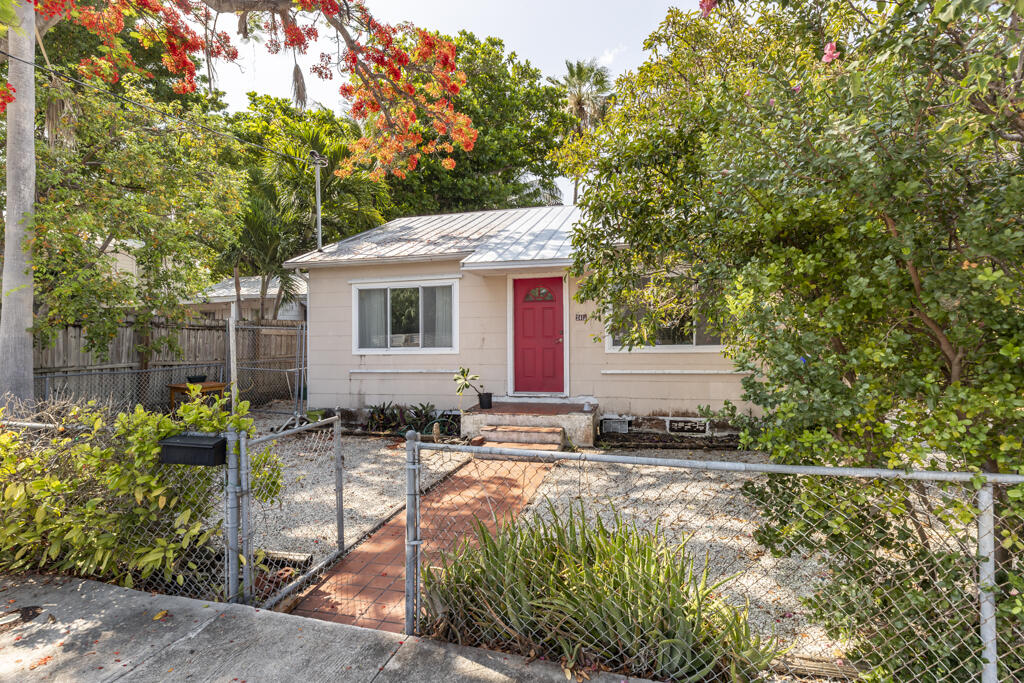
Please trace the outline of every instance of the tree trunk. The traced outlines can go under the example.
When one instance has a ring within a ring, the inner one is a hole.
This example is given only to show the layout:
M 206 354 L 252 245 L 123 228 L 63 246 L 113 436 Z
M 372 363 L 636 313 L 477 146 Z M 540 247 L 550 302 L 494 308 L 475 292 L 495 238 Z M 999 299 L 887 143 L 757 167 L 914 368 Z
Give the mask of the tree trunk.
M 9 50 L 16 59 L 9 60 L 8 80 L 15 89 L 15 99 L 7 108 L 7 210 L 4 237 L 4 258 L 0 300 L 0 394 L 9 394 L 19 399 L 30 401 L 33 397 L 33 341 L 30 329 L 33 322 L 33 280 L 31 268 L 32 253 L 26 242 L 33 232 L 31 225 L 36 182 L 34 139 L 35 95 L 34 67 L 35 49 L 35 5 L 31 1 L 14 4 L 21 30 L 8 30 Z
M 269 276 L 263 275 L 261 279 L 259 307 L 259 320 L 261 321 L 265 320 L 265 304 L 269 283 Z
M 283 287 L 279 279 L 279 286 L 275 298 L 273 312 L 273 319 L 278 321 L 279 317 L 279 311 L 283 301 Z
M 575 178 L 573 186 L 573 203 L 574 207 L 578 202 L 579 186 L 579 178 Z

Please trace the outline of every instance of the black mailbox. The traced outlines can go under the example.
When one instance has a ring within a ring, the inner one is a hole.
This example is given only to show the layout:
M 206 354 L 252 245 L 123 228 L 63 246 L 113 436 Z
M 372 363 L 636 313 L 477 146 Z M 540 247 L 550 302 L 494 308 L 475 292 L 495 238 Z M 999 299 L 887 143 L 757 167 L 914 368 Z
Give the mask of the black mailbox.
M 164 439 L 159 442 L 161 447 L 159 458 L 159 462 L 163 464 L 181 464 L 201 466 L 217 466 L 226 464 L 226 438 L 218 435 L 193 435 L 181 434 Z

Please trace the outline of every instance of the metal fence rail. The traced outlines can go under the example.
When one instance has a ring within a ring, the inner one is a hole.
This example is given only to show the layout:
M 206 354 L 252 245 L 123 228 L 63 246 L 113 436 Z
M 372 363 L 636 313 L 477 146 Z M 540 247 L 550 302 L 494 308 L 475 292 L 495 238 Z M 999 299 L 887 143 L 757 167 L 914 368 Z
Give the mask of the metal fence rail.
M 615 597 L 647 581 L 650 558 L 641 554 L 612 570 L 597 565 L 579 569 L 578 580 L 590 586 L 586 596 L 564 586 L 560 595 L 547 595 L 519 571 L 498 561 L 560 520 L 610 529 L 664 542 L 676 566 L 688 564 L 712 586 L 704 608 L 732 615 L 747 628 L 746 641 L 773 646 L 729 651 L 741 678 L 806 676 L 814 680 L 995 681 L 1024 681 L 1024 616 L 1017 609 L 1023 558 L 999 552 L 999 539 L 1021 532 L 1023 520 L 1002 502 L 1020 494 L 1024 475 L 788 466 L 759 462 L 728 462 L 425 444 L 410 431 L 407 442 L 405 632 L 562 661 L 567 669 L 605 668 L 660 679 L 675 679 L 664 662 L 673 661 L 682 678 L 701 668 L 696 663 L 680 664 L 684 629 L 666 626 L 668 594 L 657 601 L 660 617 L 642 613 L 642 590 L 620 604 Z M 420 457 L 426 451 L 432 457 L 471 458 L 445 486 L 425 493 L 419 479 Z M 574 534 L 562 529 L 557 545 L 565 552 Z M 711 664 L 701 680 L 726 680 Z M 583 613 L 595 620 L 590 627 L 579 625 Z M 724 635 L 702 617 L 706 631 Z

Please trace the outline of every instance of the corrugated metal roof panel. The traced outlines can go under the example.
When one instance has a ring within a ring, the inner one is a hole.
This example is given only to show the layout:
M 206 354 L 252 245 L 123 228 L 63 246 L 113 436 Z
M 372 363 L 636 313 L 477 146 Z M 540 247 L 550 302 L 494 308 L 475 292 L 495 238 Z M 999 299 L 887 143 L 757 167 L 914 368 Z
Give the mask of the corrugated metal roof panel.
M 234 278 L 227 278 L 216 283 L 203 292 L 203 296 L 206 301 L 213 302 L 233 301 L 236 296 Z M 241 299 L 246 300 L 259 298 L 261 278 L 257 276 L 245 276 L 239 278 Z M 304 298 L 307 293 L 307 282 L 301 278 L 297 278 L 295 285 L 297 295 Z M 269 282 L 267 294 L 268 298 L 276 298 L 278 287 L 278 280 L 275 276 Z
M 339 265 L 377 261 L 410 260 L 449 257 L 463 257 L 463 263 L 502 263 L 565 259 L 571 258 L 571 230 L 581 215 L 576 207 L 554 206 L 398 218 L 376 228 L 290 260 L 285 264 L 291 267 L 306 267 L 322 265 Z

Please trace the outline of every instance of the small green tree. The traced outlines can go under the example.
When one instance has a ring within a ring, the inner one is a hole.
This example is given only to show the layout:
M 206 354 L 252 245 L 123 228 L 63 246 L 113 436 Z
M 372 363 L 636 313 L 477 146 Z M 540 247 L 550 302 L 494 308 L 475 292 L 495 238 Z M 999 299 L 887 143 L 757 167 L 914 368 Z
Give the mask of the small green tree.
M 172 344 L 171 338 L 152 334 L 155 322 L 185 319 L 185 303 L 196 298 L 210 282 L 211 269 L 219 252 L 233 239 L 244 190 L 244 176 L 225 163 L 224 153 L 233 143 L 216 134 L 219 123 L 193 105 L 158 103 L 129 76 L 122 85 L 127 95 L 143 105 L 185 119 L 192 125 L 182 125 L 141 107 L 124 103 L 88 89 L 64 88 L 59 82 L 49 84 L 48 97 L 64 103 L 58 116 L 47 121 L 53 145 L 36 145 L 40 163 L 34 237 L 35 331 L 37 343 L 46 345 L 67 325 L 83 325 L 89 350 L 102 354 L 126 318 L 136 330 L 139 349 L 144 355 Z
M 655 328 L 694 310 L 723 332 L 738 367 L 749 372 L 745 397 L 764 413 L 759 429 L 746 431 L 744 445 L 767 450 L 775 462 L 1024 473 L 1024 309 L 1024 180 L 1020 154 L 1021 60 L 1018 11 L 1005 3 L 979 9 L 969 3 L 750 3 L 751 12 L 718 8 L 708 2 L 703 15 L 672 12 L 647 44 L 653 58 L 618 84 L 617 100 L 604 126 L 565 150 L 566 173 L 592 176 L 582 202 L 587 219 L 574 236 L 582 297 L 596 301 L 608 322 L 638 344 L 650 338 Z M 747 488 L 765 514 L 758 540 L 780 554 L 821 552 L 831 576 L 808 605 L 833 635 L 853 639 L 858 656 L 882 679 L 946 680 L 973 676 L 980 666 L 969 527 L 975 513 L 971 500 L 951 490 L 945 497 L 926 497 L 918 487 L 803 477 Z M 1022 579 L 1014 555 L 1022 551 L 1024 495 L 1018 488 L 997 494 L 1000 638 L 1017 643 L 1022 629 Z M 1012 679 L 1024 666 L 1011 651 L 1001 664 Z M 892 615 L 903 615 L 919 631 L 903 630 Z M 938 536 L 920 531 L 925 518 L 941 529 Z M 648 304 L 638 317 L 636 301 Z
M 325 243 L 346 237 L 384 222 L 383 211 L 390 206 L 386 184 L 361 171 L 340 176 L 335 173 L 351 156 L 350 145 L 359 138 L 360 130 L 354 122 L 324 110 L 301 111 L 282 99 L 250 93 L 249 110 L 228 116 L 232 133 L 255 145 L 240 149 L 232 162 L 248 177 L 249 193 L 241 218 L 242 228 L 229 248 L 223 252 L 219 265 L 220 272 L 242 275 L 255 275 L 261 277 L 260 320 L 276 316 L 282 302 L 293 296 L 298 277 L 293 270 L 284 268 L 283 263 L 292 257 L 315 248 L 316 205 L 313 190 L 315 168 L 304 161 L 314 152 L 327 162 L 320 172 L 322 233 Z M 273 310 L 266 309 L 265 302 L 272 278 L 280 283 Z

